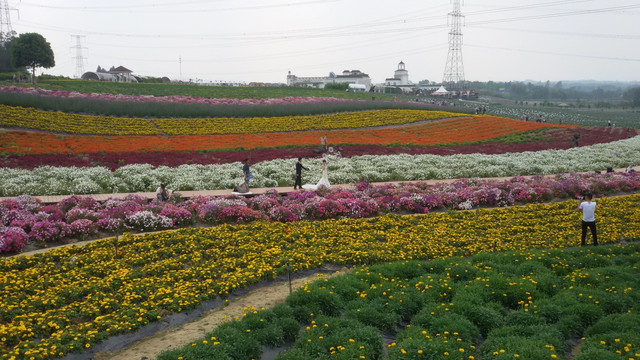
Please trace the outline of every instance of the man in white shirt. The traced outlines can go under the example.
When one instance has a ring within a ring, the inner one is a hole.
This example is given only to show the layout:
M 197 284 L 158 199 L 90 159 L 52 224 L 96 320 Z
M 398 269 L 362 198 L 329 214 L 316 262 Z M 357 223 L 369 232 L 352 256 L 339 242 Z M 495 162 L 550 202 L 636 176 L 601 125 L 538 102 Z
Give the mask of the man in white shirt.
M 593 239 L 593 246 L 597 245 L 597 237 L 595 219 L 595 214 L 596 202 L 592 201 L 592 194 L 587 194 L 582 202 L 578 205 L 578 211 L 582 211 L 583 215 L 582 220 L 582 227 L 581 246 L 585 246 L 586 233 L 588 228 L 590 228 Z

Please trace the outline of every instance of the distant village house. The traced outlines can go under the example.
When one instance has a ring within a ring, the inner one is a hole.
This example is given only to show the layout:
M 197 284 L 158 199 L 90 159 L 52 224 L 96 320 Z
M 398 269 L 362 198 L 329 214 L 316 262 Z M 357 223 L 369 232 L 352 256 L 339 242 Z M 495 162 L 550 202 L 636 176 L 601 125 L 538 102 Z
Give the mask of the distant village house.
M 346 83 L 350 85 L 349 89 L 357 89 L 357 91 L 368 91 L 372 88 L 372 83 L 369 75 L 358 70 L 344 70 L 342 74 L 337 76 L 332 71 L 329 76 L 321 77 L 299 77 L 288 72 L 287 79 L 287 86 L 303 86 L 319 88 L 323 89 L 327 83 Z
M 142 80 L 140 78 L 132 74 L 133 72 L 123 66 L 119 66 L 116 68 L 113 67 L 108 71 L 105 70 L 99 66 L 95 72 L 85 72 L 80 79 L 85 80 L 96 80 L 100 81 L 123 82 L 139 82 Z

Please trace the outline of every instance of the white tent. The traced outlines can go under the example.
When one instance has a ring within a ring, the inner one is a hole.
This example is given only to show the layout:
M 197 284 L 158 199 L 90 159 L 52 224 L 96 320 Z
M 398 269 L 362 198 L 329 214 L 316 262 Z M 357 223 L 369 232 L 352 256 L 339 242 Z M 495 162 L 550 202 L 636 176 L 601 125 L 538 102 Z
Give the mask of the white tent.
M 439 89 L 433 92 L 432 95 L 440 96 L 444 96 L 449 94 L 450 93 L 449 91 L 445 89 L 443 85 L 441 85 Z

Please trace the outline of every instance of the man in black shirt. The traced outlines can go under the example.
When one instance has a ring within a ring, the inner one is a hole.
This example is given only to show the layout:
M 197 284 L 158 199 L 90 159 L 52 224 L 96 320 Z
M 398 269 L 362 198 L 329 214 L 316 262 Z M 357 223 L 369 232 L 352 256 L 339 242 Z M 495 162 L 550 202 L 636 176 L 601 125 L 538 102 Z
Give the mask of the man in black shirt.
M 301 179 L 301 175 L 302 169 L 309 170 L 309 169 L 303 166 L 301 162 L 302 158 L 300 156 L 296 164 L 296 172 L 294 188 L 295 191 L 298 187 L 302 189 Z

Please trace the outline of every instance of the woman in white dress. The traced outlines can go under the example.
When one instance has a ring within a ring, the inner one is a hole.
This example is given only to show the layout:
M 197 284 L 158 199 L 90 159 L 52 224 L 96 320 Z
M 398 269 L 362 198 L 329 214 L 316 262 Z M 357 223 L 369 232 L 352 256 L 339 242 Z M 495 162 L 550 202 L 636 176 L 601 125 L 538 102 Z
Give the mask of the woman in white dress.
M 306 184 L 302 186 L 303 189 L 312 190 L 316 190 L 320 188 L 321 187 L 330 188 L 330 184 L 328 179 L 327 168 L 326 159 L 323 159 L 322 164 L 322 176 L 318 183 L 316 185 L 310 184 Z

